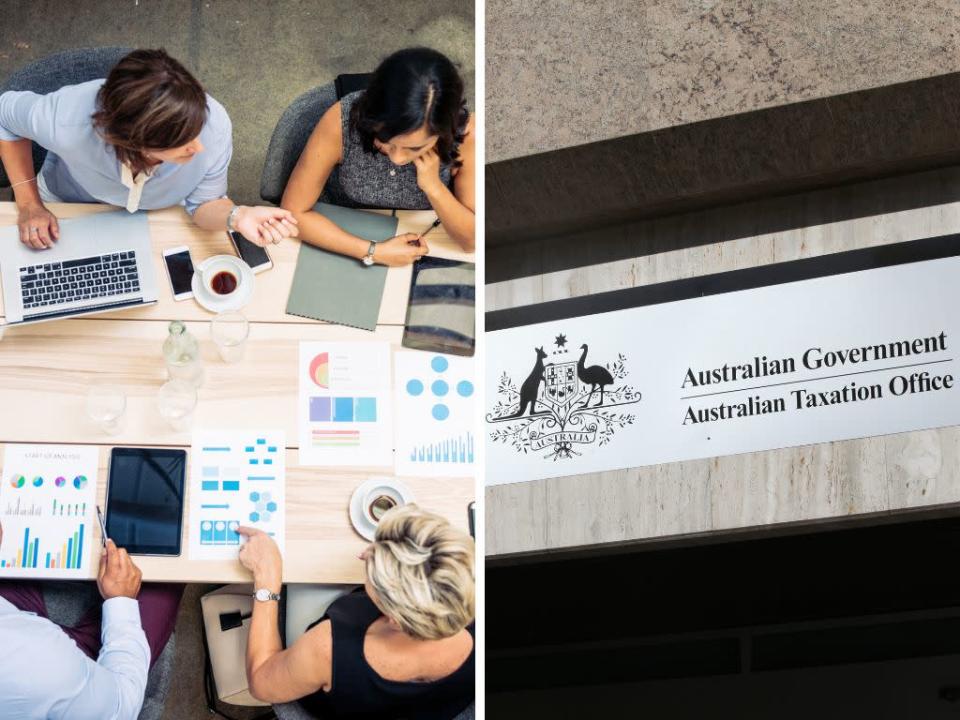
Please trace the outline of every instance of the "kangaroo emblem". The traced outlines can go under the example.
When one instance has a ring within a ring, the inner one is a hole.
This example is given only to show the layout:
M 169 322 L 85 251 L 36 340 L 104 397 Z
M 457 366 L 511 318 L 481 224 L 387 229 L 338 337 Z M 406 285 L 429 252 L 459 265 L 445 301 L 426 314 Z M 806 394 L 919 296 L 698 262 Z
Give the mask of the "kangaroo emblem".
M 544 365 L 543 360 L 547 357 L 547 353 L 541 347 L 536 349 L 537 359 L 533 368 L 528 377 L 524 380 L 520 389 L 520 402 L 518 411 L 510 417 L 519 417 L 523 415 L 529 406 L 531 416 L 534 412 L 537 400 L 537 396 L 540 383 L 544 380 Z

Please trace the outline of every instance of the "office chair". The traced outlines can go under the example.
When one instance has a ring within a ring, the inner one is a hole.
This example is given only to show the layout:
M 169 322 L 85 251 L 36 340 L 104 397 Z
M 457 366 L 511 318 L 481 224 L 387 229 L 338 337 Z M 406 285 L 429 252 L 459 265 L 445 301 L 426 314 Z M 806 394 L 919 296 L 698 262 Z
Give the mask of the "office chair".
M 312 89 L 300 95 L 285 109 L 273 131 L 261 176 L 260 196 L 265 201 L 278 206 L 288 180 L 313 130 L 324 113 L 344 95 L 367 88 L 371 74 L 344 74 L 337 77 L 335 81 Z M 321 201 L 348 207 L 354 205 L 340 189 L 337 167 L 327 181 Z

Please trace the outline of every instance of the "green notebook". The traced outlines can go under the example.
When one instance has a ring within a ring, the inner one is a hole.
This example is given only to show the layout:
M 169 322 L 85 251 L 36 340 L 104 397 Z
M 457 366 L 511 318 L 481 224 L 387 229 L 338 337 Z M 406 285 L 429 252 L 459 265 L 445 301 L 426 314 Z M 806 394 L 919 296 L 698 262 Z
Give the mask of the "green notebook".
M 385 285 L 387 268 L 381 265 L 365 266 L 358 260 L 326 251 L 302 241 L 286 309 L 288 314 L 355 327 L 371 331 L 375 330 Z M 318 202 L 314 209 L 351 234 L 371 241 L 380 242 L 396 235 L 397 218 Z

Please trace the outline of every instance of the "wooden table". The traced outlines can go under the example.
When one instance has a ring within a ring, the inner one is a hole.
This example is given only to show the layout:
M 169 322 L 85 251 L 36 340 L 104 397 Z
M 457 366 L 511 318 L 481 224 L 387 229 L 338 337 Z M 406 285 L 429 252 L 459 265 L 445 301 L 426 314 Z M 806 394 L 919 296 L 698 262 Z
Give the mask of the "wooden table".
M 117 445 L 190 447 L 191 433 L 173 431 L 158 414 L 156 396 L 167 375 L 161 349 L 170 320 L 183 320 L 201 343 L 206 374 L 194 420 L 195 427 L 284 428 L 287 441 L 285 582 L 352 583 L 362 581 L 362 568 L 357 556 L 366 543 L 351 527 L 346 506 L 355 487 L 372 475 L 393 475 L 391 467 L 322 468 L 297 466 L 297 366 L 299 341 L 385 341 L 400 347 L 412 268 L 390 268 L 375 333 L 309 320 L 284 313 L 299 248 L 297 241 L 286 241 L 269 249 L 275 268 L 257 275 L 253 297 L 243 311 L 251 324 L 245 357 L 235 365 L 222 362 L 208 335 L 211 314 L 192 301 L 175 302 L 163 269 L 162 250 L 188 244 L 195 264 L 215 254 L 234 254 L 225 233 L 199 230 L 180 207 L 148 213 L 160 301 L 148 307 L 6 329 L 0 345 L 0 443 L 94 444 L 100 448 L 98 498 L 103 508 L 110 448 Z M 136 557 L 147 581 L 249 582 L 249 574 L 235 561 L 200 561 L 188 559 L 189 505 L 189 467 L 181 555 L 177 557 Z M 467 504 L 474 498 L 474 481 L 467 478 L 404 478 L 420 506 L 441 513 L 461 528 L 467 525 Z M 87 390 L 96 379 L 122 385 L 128 397 L 123 433 L 107 437 L 86 417 L 84 407 Z M 443 231 L 442 225 L 428 235 L 431 255 L 470 260 Z M 429 211 L 398 211 L 398 233 L 423 231 L 436 215 Z M 60 219 L 116 209 L 97 205 L 49 204 Z M 16 224 L 15 204 L 0 202 L 0 225 Z M 100 544 L 97 528 L 92 565 L 96 568 Z

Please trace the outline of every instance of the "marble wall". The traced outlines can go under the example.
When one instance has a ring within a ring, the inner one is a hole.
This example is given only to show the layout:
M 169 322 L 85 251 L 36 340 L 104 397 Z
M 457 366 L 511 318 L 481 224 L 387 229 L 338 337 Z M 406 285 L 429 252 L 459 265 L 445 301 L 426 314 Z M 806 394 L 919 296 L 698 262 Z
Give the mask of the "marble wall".
M 960 70 L 960 4 L 955 0 L 599 0 L 580 2 L 546 0 L 488 0 L 486 7 L 486 84 L 487 162 L 491 162 L 773 106 L 880 86 Z

